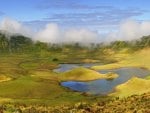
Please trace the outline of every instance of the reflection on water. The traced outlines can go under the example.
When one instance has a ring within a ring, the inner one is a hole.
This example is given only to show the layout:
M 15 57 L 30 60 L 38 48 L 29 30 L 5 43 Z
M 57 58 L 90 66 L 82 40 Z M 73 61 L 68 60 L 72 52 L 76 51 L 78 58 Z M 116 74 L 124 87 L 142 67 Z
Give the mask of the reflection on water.
M 61 85 L 65 87 L 67 87 L 73 90 L 83 92 L 87 92 L 91 94 L 107 94 L 113 91 L 115 87 L 116 86 L 123 83 L 127 81 L 134 76 L 142 78 L 145 77 L 150 74 L 150 71 L 145 69 L 129 67 L 127 68 L 122 68 L 111 70 L 103 70 L 98 72 L 102 73 L 113 72 L 118 74 L 119 76 L 118 78 L 111 80 L 106 80 L 104 79 L 91 81 L 85 82 L 80 82 L 72 81 L 62 82 Z

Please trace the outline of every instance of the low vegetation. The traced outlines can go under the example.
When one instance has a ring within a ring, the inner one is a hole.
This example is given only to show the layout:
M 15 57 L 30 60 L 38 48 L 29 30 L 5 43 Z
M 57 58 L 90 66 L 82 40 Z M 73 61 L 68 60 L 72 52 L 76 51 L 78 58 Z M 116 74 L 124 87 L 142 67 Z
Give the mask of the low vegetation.
M 111 69 L 123 67 L 139 67 L 147 69 L 150 69 L 150 36 L 145 36 L 138 40 L 130 41 L 132 42 L 124 41 L 116 41 L 111 43 L 107 45 L 102 43 L 100 44 L 89 44 L 88 46 L 84 46 L 79 43 L 65 44 L 54 44 L 39 42 L 40 41 L 34 42 L 28 37 L 23 36 L 19 34 L 10 35 L 9 37 L 4 33 L 0 31 L 0 102 L 1 104 L 0 109 L 0 113 L 4 111 L 4 113 L 20 112 L 26 113 L 30 112 L 31 113 L 42 112 L 49 113 L 65 113 L 69 112 L 80 113 L 107 113 L 111 111 L 112 113 L 127 112 L 133 112 L 146 113 L 150 112 L 149 110 L 150 90 L 148 86 L 150 86 L 149 77 L 145 78 L 147 79 L 134 78 L 130 80 L 126 83 L 121 85 L 116 88 L 116 92 L 108 96 L 94 95 L 87 95 L 86 93 L 74 92 L 64 87 L 60 86 L 60 82 L 69 80 L 84 81 L 99 79 L 114 79 L 119 76 L 114 73 L 99 74 L 96 70 Z M 67 72 L 61 73 L 56 73 L 52 70 L 58 67 L 60 63 L 100 63 L 104 65 L 93 66 L 92 68 L 79 68 L 71 70 Z M 124 97 L 120 99 L 117 97 Z
M 104 78 L 108 80 L 111 80 L 116 78 L 120 76 L 119 75 L 115 73 L 111 72 L 109 72 L 105 74 Z
M 3 82 L 11 80 L 11 78 L 3 75 L 0 75 L 0 82 Z
M 119 61 L 117 62 L 105 65 L 93 66 L 92 69 L 97 70 L 109 69 L 113 69 L 123 67 L 139 67 L 147 69 L 150 69 L 150 48 L 147 48 L 143 49 L 133 53 L 134 54 L 130 54 L 125 52 L 124 53 L 120 52 L 116 53 L 109 57 L 113 57 L 117 60 Z
M 109 95 L 111 96 L 122 97 L 126 97 L 130 96 L 134 94 L 139 95 L 145 93 L 150 92 L 150 86 L 149 88 L 150 84 L 150 80 L 143 79 L 135 77 L 133 77 L 133 78 L 127 81 L 127 82 L 117 86 L 116 89 L 117 90 L 113 93 Z
M 96 71 L 89 69 L 81 67 L 79 68 L 78 68 L 65 72 L 60 74 L 60 76 L 61 80 L 66 81 L 70 80 L 79 81 L 87 81 L 99 79 L 113 79 L 117 77 L 118 77 L 118 75 L 114 73 L 110 73 L 102 74 Z
M 117 52 L 119 53 L 114 54 L 114 58 L 118 59 L 118 62 L 110 64 L 97 66 L 93 66 L 92 69 L 96 70 L 111 69 L 119 68 L 124 67 L 140 67 L 146 69 L 150 69 L 150 48 L 146 48 L 144 49 L 143 49 L 133 53 L 134 54 L 130 54 L 123 52 L 124 53 Z M 122 97 L 127 96 L 125 97 L 135 94 L 141 94 L 149 91 L 150 89 L 149 90 L 150 81 L 148 80 L 137 78 L 133 78 L 127 82 L 116 87 L 116 89 L 115 93 L 111 94 L 111 96 L 117 96 Z M 124 57 L 126 53 L 127 54 L 129 54 L 125 56 L 127 57 Z M 149 78 L 148 76 L 147 79 Z
M 111 99 L 103 100 L 96 103 L 89 104 L 89 103 L 84 102 L 80 102 L 73 105 L 64 105 L 52 107 L 47 105 L 29 105 L 31 106 L 24 104 L 9 104 L 11 103 L 4 104 L 1 106 L 0 107 L 0 112 L 9 113 L 15 112 L 20 113 L 121 113 L 119 112 L 126 113 L 149 113 L 150 111 L 149 106 L 150 108 L 150 93 L 143 93 L 145 94 L 137 95 L 133 95 L 126 98 L 119 99 L 118 97 Z

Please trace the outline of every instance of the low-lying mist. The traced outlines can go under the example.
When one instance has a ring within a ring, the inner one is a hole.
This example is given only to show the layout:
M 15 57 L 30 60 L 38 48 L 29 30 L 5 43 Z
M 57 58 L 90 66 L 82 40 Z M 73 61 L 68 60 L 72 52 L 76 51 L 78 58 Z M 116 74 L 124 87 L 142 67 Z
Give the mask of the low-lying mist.
M 92 31 L 91 31 L 88 29 L 78 29 L 72 28 L 65 30 L 61 29 L 56 23 L 51 23 L 47 24 L 44 28 L 36 32 L 31 28 L 28 27 L 22 23 L 12 19 L 8 18 L 4 18 L 0 23 L 0 30 L 7 31 L 11 34 L 17 33 L 20 34 L 30 37 L 34 40 L 37 41 L 55 43 L 66 43 L 77 42 L 85 44 L 91 43 L 95 43 L 108 42 L 118 40 L 124 41 L 128 41 L 132 40 L 137 39 L 143 36 L 150 35 L 150 21 L 136 22 L 138 21 L 132 20 L 127 20 L 120 23 L 118 29 L 114 32 L 110 32 L 105 35 L 105 36 L 100 33 Z

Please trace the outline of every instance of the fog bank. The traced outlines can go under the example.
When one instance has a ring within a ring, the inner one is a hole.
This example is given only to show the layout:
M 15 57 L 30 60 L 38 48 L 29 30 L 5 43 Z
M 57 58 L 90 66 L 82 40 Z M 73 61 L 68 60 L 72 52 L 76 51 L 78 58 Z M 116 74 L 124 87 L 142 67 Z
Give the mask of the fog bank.
M 130 40 L 137 39 L 143 36 L 150 35 L 150 21 L 136 22 L 138 21 L 132 20 L 126 20 L 120 23 L 118 29 L 117 28 L 116 32 L 110 32 L 108 33 L 104 36 L 97 32 L 91 31 L 90 30 L 85 28 L 84 30 L 83 28 L 81 29 L 71 28 L 66 30 L 62 30 L 56 23 L 49 23 L 42 29 L 36 32 L 33 31 L 36 31 L 15 20 L 8 18 L 4 18 L 0 23 L 0 30 L 8 31 L 10 33 L 16 33 L 31 37 L 32 39 L 36 41 L 38 40 L 43 42 L 58 43 L 68 43 L 72 42 L 87 43 L 93 43 L 108 42 L 118 40 Z

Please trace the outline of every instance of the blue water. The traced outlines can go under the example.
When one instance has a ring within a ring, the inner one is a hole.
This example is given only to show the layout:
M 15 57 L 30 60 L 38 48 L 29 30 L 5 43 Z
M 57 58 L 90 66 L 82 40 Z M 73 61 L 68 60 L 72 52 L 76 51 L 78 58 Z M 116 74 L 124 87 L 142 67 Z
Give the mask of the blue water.
M 91 63 L 86 63 L 82 64 L 61 64 L 60 63 L 59 68 L 52 70 L 55 72 L 63 72 L 68 71 L 75 68 L 80 67 L 90 68 L 91 67 L 95 65 L 99 65 L 101 64 Z
M 102 79 L 98 80 L 91 81 L 85 82 L 70 81 L 64 82 L 61 83 L 62 86 L 69 88 L 76 91 L 82 92 L 86 92 L 90 94 L 107 94 L 114 91 L 114 88 L 118 85 L 123 83 L 127 81 L 133 77 L 135 76 L 138 77 L 142 78 L 148 76 L 146 75 L 150 75 L 150 71 L 145 69 L 129 67 L 127 68 L 122 68 L 110 70 L 103 70 L 98 72 L 102 73 L 113 72 L 118 74 L 119 76 L 118 78 L 111 80 Z

